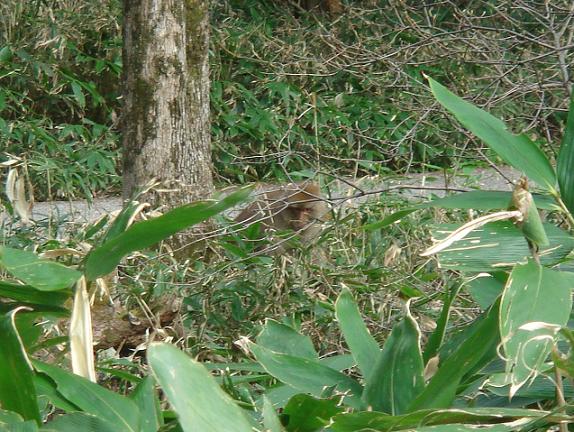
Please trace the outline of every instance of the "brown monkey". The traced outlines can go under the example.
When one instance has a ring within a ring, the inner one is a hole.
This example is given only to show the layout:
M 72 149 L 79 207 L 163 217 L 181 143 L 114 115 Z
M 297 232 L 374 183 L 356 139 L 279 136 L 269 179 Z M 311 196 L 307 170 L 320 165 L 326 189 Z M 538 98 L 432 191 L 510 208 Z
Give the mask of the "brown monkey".
M 306 245 L 319 235 L 321 230 L 317 223 L 329 219 L 329 209 L 321 195 L 319 185 L 314 182 L 300 182 L 276 187 L 263 193 L 258 199 L 247 207 L 236 217 L 234 221 L 247 225 L 260 221 L 265 235 L 272 235 L 273 232 L 291 230 L 298 234 L 302 243 Z

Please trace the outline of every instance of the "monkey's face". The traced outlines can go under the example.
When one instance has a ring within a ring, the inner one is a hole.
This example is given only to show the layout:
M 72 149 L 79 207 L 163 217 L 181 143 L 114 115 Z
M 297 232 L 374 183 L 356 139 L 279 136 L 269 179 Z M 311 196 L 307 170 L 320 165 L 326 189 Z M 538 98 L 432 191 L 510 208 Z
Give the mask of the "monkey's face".
M 295 230 L 301 230 L 303 229 L 312 222 L 312 208 L 310 207 L 301 205 L 293 208 L 291 212 L 291 216 L 290 223 L 294 231 Z

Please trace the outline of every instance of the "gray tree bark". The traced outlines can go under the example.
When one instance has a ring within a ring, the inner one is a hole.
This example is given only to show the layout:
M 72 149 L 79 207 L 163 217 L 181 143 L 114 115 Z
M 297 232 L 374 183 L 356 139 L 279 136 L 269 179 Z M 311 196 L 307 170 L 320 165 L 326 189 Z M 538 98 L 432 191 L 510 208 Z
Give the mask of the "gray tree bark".
M 146 194 L 142 199 L 154 207 L 169 208 L 210 196 L 213 191 L 210 142 L 208 44 L 209 37 L 208 0 L 124 0 L 123 81 L 124 85 L 123 140 L 123 194 L 126 199 L 153 177 L 161 181 L 161 187 Z

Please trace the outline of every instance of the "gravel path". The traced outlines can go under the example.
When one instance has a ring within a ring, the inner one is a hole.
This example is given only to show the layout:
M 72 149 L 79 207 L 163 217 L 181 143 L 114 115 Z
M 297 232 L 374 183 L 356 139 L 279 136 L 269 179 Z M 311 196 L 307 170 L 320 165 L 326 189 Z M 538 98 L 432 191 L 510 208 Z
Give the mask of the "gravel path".
M 436 188 L 445 189 L 447 184 L 450 189 L 466 189 L 477 188 L 485 190 L 512 190 L 507 179 L 514 181 L 519 178 L 520 172 L 508 167 L 501 167 L 498 171 L 486 168 L 474 169 L 466 174 L 461 174 L 446 181 L 442 172 L 422 174 L 413 174 L 407 177 L 368 177 L 350 182 L 360 187 L 364 191 L 373 191 L 394 188 L 404 196 L 415 198 L 427 198 L 432 194 L 440 196 L 444 195 L 444 191 L 432 189 Z M 33 220 L 38 221 L 51 217 L 73 223 L 81 223 L 92 222 L 103 215 L 120 209 L 122 202 L 120 197 L 96 198 L 91 205 L 86 201 L 62 201 L 40 202 L 35 203 L 33 211 Z M 333 196 L 348 196 L 359 192 L 340 180 L 333 183 L 331 187 Z M 375 198 L 377 195 L 369 195 L 352 201 L 347 201 L 348 205 L 355 207 L 361 202 Z M 0 222 L 5 218 L 5 214 L 0 210 Z

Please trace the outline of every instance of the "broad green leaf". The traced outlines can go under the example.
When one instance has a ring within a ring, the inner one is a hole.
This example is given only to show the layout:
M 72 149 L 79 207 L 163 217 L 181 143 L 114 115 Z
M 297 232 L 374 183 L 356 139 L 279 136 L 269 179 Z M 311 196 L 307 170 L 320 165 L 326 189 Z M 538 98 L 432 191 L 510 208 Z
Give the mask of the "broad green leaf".
M 327 357 L 322 358 L 318 361 L 322 364 L 333 369 L 340 371 L 351 368 L 356 365 L 356 361 L 351 354 L 341 354 L 343 355 L 338 355 Z
M 411 405 L 409 411 L 414 411 L 427 408 L 446 408 L 450 407 L 457 393 L 459 384 L 464 376 L 471 371 L 495 358 L 496 354 L 496 348 L 500 339 L 498 332 L 498 320 L 499 304 L 495 303 L 471 334 L 446 358 L 441 357 L 438 370 L 421 393 Z
M 19 422 L 13 424 L 7 425 L 1 429 L 4 432 L 36 432 L 40 430 L 36 422 L 30 420 L 30 421 Z
M 430 359 L 436 355 L 444 339 L 450 314 L 450 311 L 452 303 L 456 297 L 462 285 L 458 283 L 451 287 L 445 296 L 442 309 L 441 314 L 436 324 L 436 328 L 430 336 L 426 344 L 423 356 L 424 363 L 427 364 Z
M 179 421 L 183 431 L 189 432 L 202 431 L 224 431 L 251 432 L 252 428 L 245 415 L 239 407 L 219 386 L 215 380 L 203 366 L 172 345 L 163 343 L 152 343 L 148 349 L 147 358 L 152 371 L 178 416 Z
M 15 412 L 21 415 L 24 420 L 32 420 L 41 425 L 40 414 L 33 379 L 33 370 L 17 331 L 15 324 L 15 316 L 19 309 L 16 309 L 9 313 L 0 315 L 0 405 L 3 409 Z
M 71 297 L 71 290 L 53 291 L 48 292 L 39 290 L 29 285 L 24 285 L 15 283 L 11 283 L 4 281 L 0 281 L 0 297 L 8 298 L 19 301 L 29 303 L 34 303 L 38 305 L 58 306 L 63 304 L 67 299 Z
M 522 326 L 529 323 L 544 323 L 559 326 L 566 326 L 572 307 L 571 295 L 574 284 L 574 274 L 561 272 L 543 267 L 530 260 L 527 264 L 515 266 L 504 289 L 501 302 L 500 323 L 500 332 L 505 355 L 507 379 L 511 386 L 510 394 L 511 396 L 532 377 L 539 373 L 554 344 L 553 330 L 541 327 L 523 330 Z
M 159 401 L 154 390 L 154 381 L 151 376 L 147 376 L 139 383 L 130 395 L 130 397 L 137 405 L 141 414 L 141 432 L 156 432 L 163 424 L 163 418 L 161 414 L 161 410 L 159 405 Z
M 301 392 L 308 393 L 317 397 L 321 397 L 325 388 L 333 387 L 341 393 L 346 393 L 345 402 L 350 405 L 356 407 L 362 406 L 359 398 L 361 394 L 362 390 L 361 386 L 353 379 L 342 373 L 323 365 L 319 362 L 311 359 L 297 357 L 271 351 L 253 343 L 249 345 L 252 352 L 267 372 L 282 382 L 293 387 Z
M 396 415 L 404 413 L 424 388 L 424 380 L 423 376 L 424 368 L 420 344 L 421 333 L 416 322 L 411 315 L 407 303 L 406 316 L 399 324 L 395 325 L 376 360 L 372 374 L 367 378 L 363 395 L 363 399 L 372 409 Z
M 263 417 L 263 422 L 265 431 L 274 432 L 284 432 L 284 429 L 278 416 L 272 404 L 267 397 L 263 396 L 263 407 L 262 411 Z
M 552 377 L 544 375 L 539 375 L 527 386 L 523 386 L 518 390 L 513 398 L 513 402 L 517 398 L 526 398 L 535 402 L 543 400 L 554 399 L 556 395 L 556 384 Z M 506 373 L 491 374 L 485 386 L 489 393 L 503 397 L 508 401 L 510 390 L 510 386 L 506 381 Z M 570 379 L 563 379 L 563 385 L 564 397 L 568 400 L 574 399 L 574 386 Z
M 44 432 L 54 431 L 55 432 L 117 432 L 118 430 L 116 425 L 100 417 L 90 414 L 78 412 L 67 414 L 57 416 L 51 421 L 45 425 L 41 430 Z
M 286 384 L 281 383 L 271 388 L 268 388 L 265 394 L 267 398 L 275 408 L 283 408 L 287 403 L 289 399 L 300 392 L 296 389 Z M 338 355 L 321 359 L 320 358 L 319 363 L 330 368 L 338 371 L 342 371 L 350 368 L 356 365 L 354 358 L 349 353 L 344 355 Z
M 289 402 L 290 398 L 300 393 L 300 390 L 286 384 L 280 383 L 270 388 L 266 388 L 265 396 L 273 406 L 278 409 L 283 407 Z
M 282 417 L 286 418 L 286 427 L 288 431 L 307 432 L 312 432 L 322 430 L 322 428 L 329 424 L 331 418 L 337 414 L 343 412 L 343 407 L 340 406 L 337 399 L 317 399 L 305 394 L 298 394 L 291 398 L 283 410 Z
M 70 288 L 79 278 L 82 274 L 77 271 L 57 263 L 38 258 L 36 254 L 26 251 L 4 247 L 0 246 L 0 266 L 4 267 L 8 272 L 18 279 L 41 291 L 55 291 Z
M 439 198 L 428 202 L 417 205 L 418 208 L 435 207 L 453 209 L 495 210 L 499 209 L 503 210 L 508 208 L 512 199 L 512 192 L 508 191 L 499 191 L 477 190 L 451 195 L 443 198 Z M 548 195 L 532 194 L 537 208 L 548 210 L 555 210 L 559 209 L 558 205 L 553 197 Z
M 37 370 L 49 376 L 56 384 L 58 392 L 64 396 L 68 401 L 71 401 L 86 413 L 97 417 L 115 426 L 117 432 L 135 432 L 140 430 L 140 413 L 135 403 L 128 398 L 120 395 L 104 388 L 82 377 L 73 374 L 57 367 L 36 361 L 35 360 L 34 366 Z
M 574 93 L 573 91 L 570 103 L 566 127 L 560 148 L 557 163 L 558 181 L 560 188 L 561 198 L 570 212 L 574 215 Z
M 86 259 L 85 266 L 86 277 L 91 280 L 109 273 L 117 266 L 122 258 L 131 252 L 147 248 L 164 239 L 182 230 L 204 221 L 217 214 L 243 201 L 249 196 L 251 188 L 244 188 L 216 202 L 198 202 L 176 208 L 162 216 L 135 224 L 122 233 L 114 237 L 100 246 L 92 250 Z
M 311 339 L 307 336 L 300 334 L 291 327 L 280 323 L 274 320 L 268 319 L 262 331 L 257 337 L 257 341 L 258 345 L 275 352 L 312 359 L 318 359 L 318 355 L 313 346 Z
M 501 221 L 487 224 L 471 233 L 463 239 L 455 242 L 450 246 L 438 254 L 441 268 L 471 272 L 488 272 L 513 268 L 516 263 L 525 262 L 532 255 L 522 232 L 509 221 Z M 549 246 L 541 248 L 539 252 L 542 265 L 554 265 L 562 261 L 574 248 L 574 238 L 564 231 L 551 224 L 543 224 L 550 243 Z M 433 237 L 438 240 L 445 237 L 459 226 L 454 224 L 442 224 L 433 229 Z
M 461 124 L 482 140 L 504 160 L 510 165 L 520 170 L 539 185 L 549 191 L 553 191 L 556 186 L 556 176 L 552 166 L 540 148 L 525 135 L 515 135 L 509 132 L 505 124 L 500 120 L 483 110 L 457 96 L 429 77 L 430 88 L 436 99 L 461 122 Z
M 473 424 L 466 425 L 462 424 L 450 424 L 448 425 L 442 425 L 423 427 L 417 427 L 416 430 L 418 432 L 476 432 L 477 426 Z M 490 432 L 515 432 L 517 426 L 515 422 L 511 422 L 507 424 L 494 424 L 481 428 L 482 430 Z
M 45 375 L 41 374 L 35 374 L 33 378 L 37 394 L 40 399 L 44 398 L 57 408 L 65 412 L 80 411 L 80 408 L 65 398 L 57 391 L 56 384 L 49 378 Z
M 22 417 L 18 413 L 11 411 L 0 409 L 0 427 L 6 424 L 11 423 L 15 423 L 22 422 L 24 421 Z
M 447 423 L 468 423 L 476 429 L 477 424 L 485 425 L 490 423 L 494 424 L 499 422 L 525 418 L 543 418 L 549 415 L 548 411 L 496 407 L 491 408 L 443 409 L 445 410 L 426 409 L 399 416 L 393 416 L 378 412 L 363 412 L 340 414 L 334 417 L 334 421 L 331 427 L 334 432 L 354 432 L 364 429 L 375 431 L 408 430 L 420 430 L 419 428 L 424 426 L 439 425 Z
M 379 355 L 380 349 L 376 341 L 369 332 L 360 315 L 357 305 L 354 300 L 350 291 L 346 287 L 341 293 L 338 298 L 335 305 L 336 316 L 340 327 L 346 342 L 365 380 L 371 375 L 375 362 Z
M 481 275 L 474 278 L 469 282 L 467 284 L 468 290 L 473 300 L 479 305 L 482 310 L 485 310 L 493 304 L 496 299 L 502 292 L 504 287 L 504 283 L 491 275 L 487 273 L 482 273 Z

